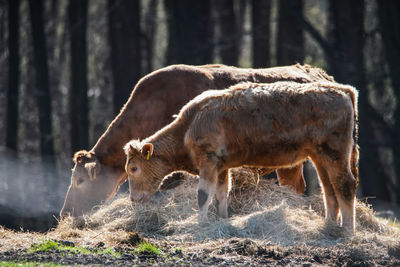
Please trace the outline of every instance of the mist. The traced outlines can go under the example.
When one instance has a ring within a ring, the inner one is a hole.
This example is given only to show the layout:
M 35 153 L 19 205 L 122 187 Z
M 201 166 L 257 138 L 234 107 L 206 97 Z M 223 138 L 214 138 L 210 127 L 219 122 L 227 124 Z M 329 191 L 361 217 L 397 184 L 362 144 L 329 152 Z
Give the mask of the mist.
M 70 171 L 57 169 L 57 167 L 39 158 L 27 155 L 16 157 L 16 154 L 2 147 L 0 150 L 0 225 L 13 229 L 20 229 L 34 231 L 45 231 L 57 224 L 57 220 L 69 183 Z

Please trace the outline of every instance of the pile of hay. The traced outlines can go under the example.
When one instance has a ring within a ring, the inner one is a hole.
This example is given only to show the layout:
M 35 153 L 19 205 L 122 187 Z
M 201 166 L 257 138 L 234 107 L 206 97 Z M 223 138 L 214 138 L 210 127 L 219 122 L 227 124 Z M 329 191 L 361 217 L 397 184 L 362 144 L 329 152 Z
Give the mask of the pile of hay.
M 358 201 L 356 214 L 356 234 L 352 236 L 336 225 L 326 224 L 324 220 L 324 209 L 321 195 L 307 197 L 295 194 L 291 189 L 277 185 L 276 180 L 259 179 L 258 174 L 250 170 L 242 169 L 234 172 L 229 204 L 230 219 L 221 220 L 216 214 L 216 208 L 212 206 L 209 212 L 210 224 L 206 226 L 199 226 L 197 222 L 197 177 L 190 177 L 181 187 L 156 195 L 148 204 L 134 204 L 130 202 L 128 196 L 124 196 L 101 208 L 92 215 L 79 220 L 68 219 L 61 222 L 58 227 L 50 233 L 51 237 L 72 240 L 87 245 L 94 245 L 98 242 L 105 242 L 114 245 L 122 242 L 131 231 L 139 231 L 142 235 L 159 240 L 166 240 L 170 242 L 216 242 L 229 238 L 249 238 L 261 242 L 271 242 L 284 246 L 291 246 L 300 244 L 322 246 L 327 246 L 339 243 L 344 241 L 349 242 L 364 243 L 374 241 L 377 245 L 386 247 L 396 244 L 400 238 L 400 231 L 398 227 L 393 226 L 386 220 L 376 217 L 373 210 L 366 204 Z

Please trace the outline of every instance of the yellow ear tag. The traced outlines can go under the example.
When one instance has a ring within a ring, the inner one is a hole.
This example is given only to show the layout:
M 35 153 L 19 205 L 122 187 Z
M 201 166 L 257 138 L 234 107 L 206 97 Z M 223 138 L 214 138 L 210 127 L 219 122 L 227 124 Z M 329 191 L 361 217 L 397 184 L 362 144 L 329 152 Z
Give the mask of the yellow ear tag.
M 146 159 L 149 160 L 150 156 L 150 151 L 147 151 L 147 155 Z

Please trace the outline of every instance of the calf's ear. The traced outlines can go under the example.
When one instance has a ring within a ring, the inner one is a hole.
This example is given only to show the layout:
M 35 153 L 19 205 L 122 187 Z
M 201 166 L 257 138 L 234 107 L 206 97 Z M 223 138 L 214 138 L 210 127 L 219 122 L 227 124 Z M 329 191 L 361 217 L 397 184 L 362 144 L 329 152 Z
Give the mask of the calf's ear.
M 100 167 L 98 163 L 99 162 L 89 162 L 91 163 L 87 163 L 84 165 L 86 170 L 88 171 L 89 178 L 91 181 L 96 179 L 96 177 Z
M 147 158 L 145 159 L 149 160 L 149 158 L 153 153 L 153 144 L 149 143 L 147 143 L 143 145 L 142 150 L 142 154 Z

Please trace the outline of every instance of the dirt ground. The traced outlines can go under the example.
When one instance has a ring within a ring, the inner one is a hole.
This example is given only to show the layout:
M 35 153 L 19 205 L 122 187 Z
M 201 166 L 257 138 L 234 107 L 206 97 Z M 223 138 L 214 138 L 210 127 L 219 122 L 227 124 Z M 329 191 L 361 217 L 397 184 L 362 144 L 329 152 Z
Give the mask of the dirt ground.
M 326 223 L 323 217 L 324 209 L 321 195 L 307 197 L 294 194 L 290 189 L 278 186 L 275 181 L 260 180 L 255 174 L 242 172 L 234 176 L 229 206 L 230 218 L 224 221 L 216 216 L 215 207 L 211 207 L 209 214 L 211 224 L 203 226 L 197 224 L 196 178 L 190 178 L 180 187 L 155 196 L 149 203 L 142 205 L 130 203 L 127 196 L 122 196 L 106 206 L 100 207 L 93 215 L 78 219 L 67 218 L 59 223 L 58 227 L 46 233 L 32 233 L 20 231 L 11 231 L 0 227 L 0 261 L 21 261 L 48 262 L 70 265 L 124 266 L 128 265 L 193 266 L 211 265 L 226 266 L 238 265 L 299 266 L 400 266 L 400 229 L 396 221 L 381 218 L 365 203 L 357 202 L 357 228 L 355 234 L 350 234 L 334 223 Z M 93 251 L 100 248 L 110 248 L 119 255 L 91 253 L 70 253 L 58 250 L 29 252 L 33 244 L 46 240 L 52 240 L 65 244 L 87 248 Z M 138 244 L 144 241 L 153 244 L 161 250 L 157 254 L 146 251 L 142 252 L 137 251 Z
M 193 251 L 189 251 L 181 252 L 176 250 L 176 244 L 169 242 L 161 242 L 156 240 L 155 243 L 162 248 L 162 252 L 159 256 L 148 253 L 135 253 L 132 248 L 120 247 L 115 248 L 122 255 L 118 257 L 106 255 L 67 254 L 59 251 L 27 253 L 25 250 L 8 251 L 0 253 L 0 261 L 35 262 L 49 262 L 68 265 L 89 265 L 110 266 L 149 265 L 154 264 L 161 266 L 174 266 L 178 265 L 185 266 L 199 266 L 203 265 L 228 266 L 239 265 L 258 266 L 262 265 L 275 266 L 314 266 L 318 265 L 325 266 L 400 266 L 399 253 L 399 248 L 392 252 L 388 253 L 381 253 L 377 250 L 373 251 L 368 248 L 346 247 L 343 243 L 334 248 L 330 247 L 306 246 L 308 245 L 283 247 L 282 246 L 256 242 L 249 239 L 230 238 L 222 241 L 218 245 L 205 242 L 196 245 L 203 248 Z

